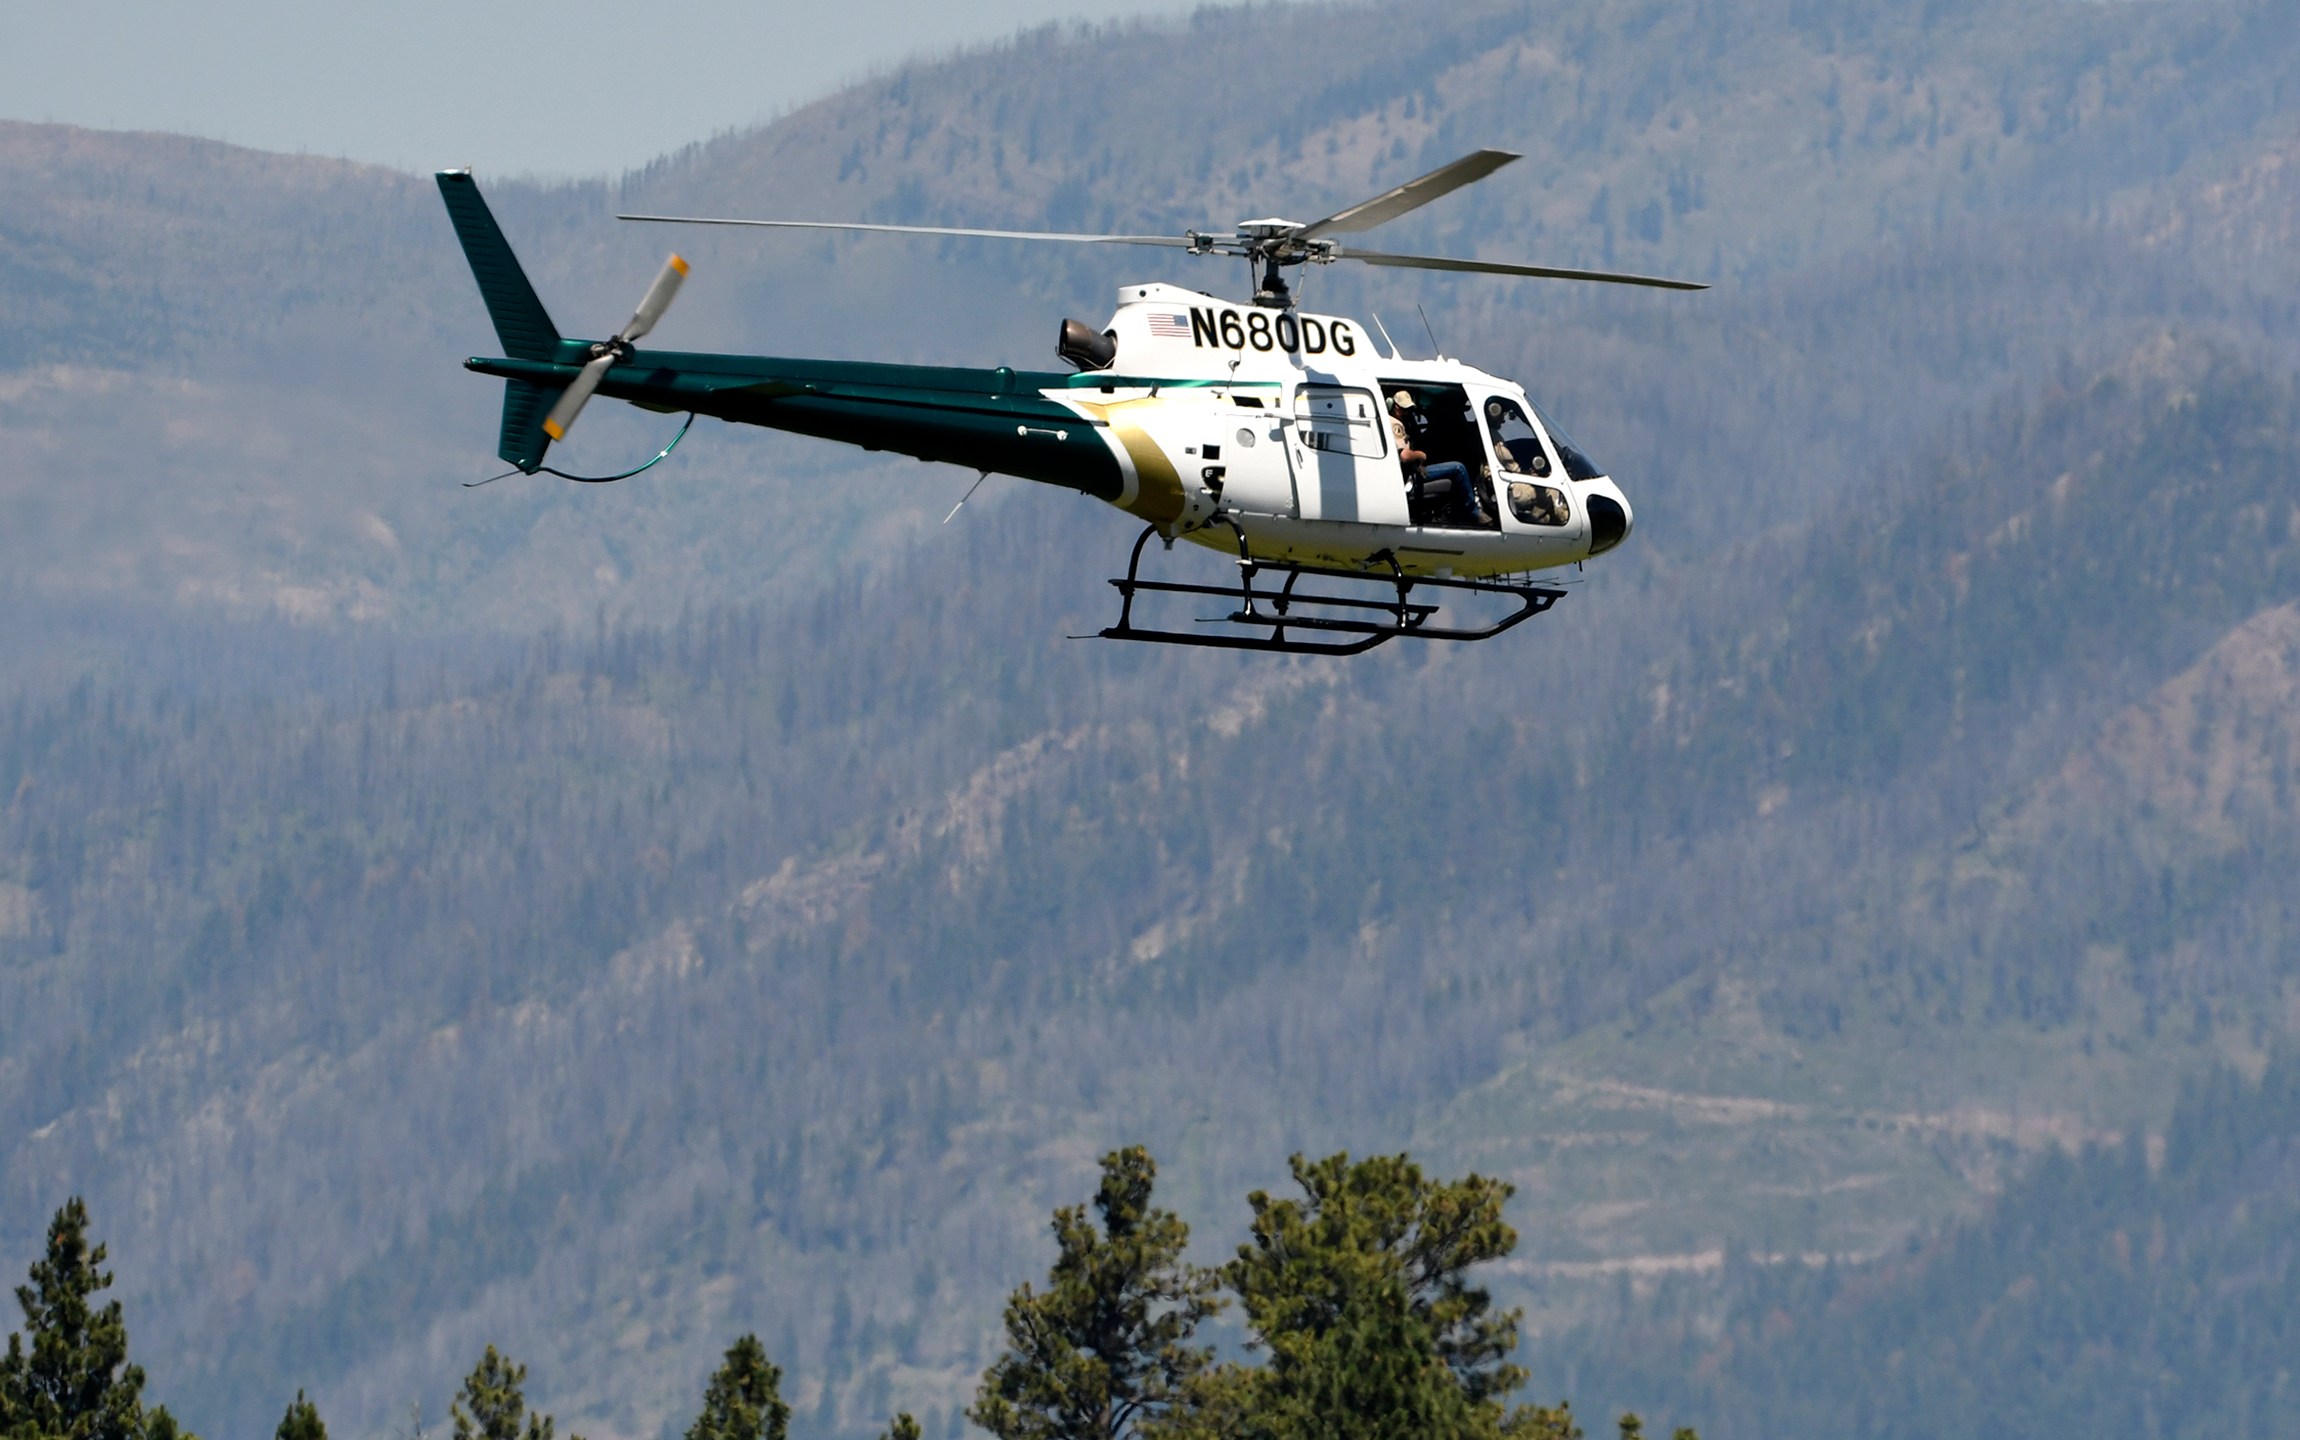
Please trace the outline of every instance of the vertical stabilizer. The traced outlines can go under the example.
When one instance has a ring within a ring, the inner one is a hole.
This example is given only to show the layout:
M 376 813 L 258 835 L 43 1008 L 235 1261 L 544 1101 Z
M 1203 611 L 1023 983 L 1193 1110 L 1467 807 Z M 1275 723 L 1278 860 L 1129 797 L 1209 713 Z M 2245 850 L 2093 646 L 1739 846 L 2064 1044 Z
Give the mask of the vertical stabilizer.
M 526 381 L 508 380 L 506 386 L 502 415 L 498 454 L 506 462 L 529 474 L 538 470 L 550 442 L 542 424 L 557 392 Z
M 505 239 L 468 170 L 440 171 L 436 181 L 507 358 L 549 362 L 558 359 L 560 336 Z M 549 442 L 542 423 L 556 392 L 520 379 L 506 383 L 498 452 L 503 460 L 532 475 L 540 466 Z
M 535 361 L 556 360 L 560 336 L 518 262 L 468 170 L 439 171 L 437 181 L 447 209 L 507 357 Z

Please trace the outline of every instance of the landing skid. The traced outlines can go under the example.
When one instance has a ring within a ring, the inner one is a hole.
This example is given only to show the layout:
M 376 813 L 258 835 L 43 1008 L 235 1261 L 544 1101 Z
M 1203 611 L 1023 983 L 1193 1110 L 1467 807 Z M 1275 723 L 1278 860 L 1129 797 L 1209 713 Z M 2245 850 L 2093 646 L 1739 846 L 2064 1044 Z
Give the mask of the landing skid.
M 1387 565 L 1387 573 L 1309 565 L 1253 558 L 1244 532 L 1226 517 L 1214 517 L 1236 535 L 1240 578 L 1237 587 L 1141 580 L 1137 574 L 1144 549 L 1159 527 L 1147 526 L 1133 546 L 1126 578 L 1109 581 L 1123 596 L 1118 623 L 1098 633 L 1104 638 L 1202 647 L 1296 654 L 1350 655 L 1362 653 L 1395 638 L 1459 641 L 1488 640 L 1551 608 L 1567 592 L 1553 587 L 1506 581 L 1406 576 L 1390 551 L 1379 552 L 1372 560 Z M 1138 594 L 1209 596 L 1236 602 L 1238 608 L 1227 616 L 1202 619 L 1200 624 L 1237 626 L 1267 632 L 1242 634 L 1135 627 L 1132 621 L 1133 602 Z M 1428 624 L 1441 605 L 1411 598 L 1423 586 L 1435 590 L 1510 597 L 1520 608 L 1488 626 L 1470 627 Z M 1394 599 L 1296 590 L 1304 578 L 1352 582 L 1394 590 Z M 1256 578 L 1264 572 L 1285 577 L 1277 589 L 1257 589 Z

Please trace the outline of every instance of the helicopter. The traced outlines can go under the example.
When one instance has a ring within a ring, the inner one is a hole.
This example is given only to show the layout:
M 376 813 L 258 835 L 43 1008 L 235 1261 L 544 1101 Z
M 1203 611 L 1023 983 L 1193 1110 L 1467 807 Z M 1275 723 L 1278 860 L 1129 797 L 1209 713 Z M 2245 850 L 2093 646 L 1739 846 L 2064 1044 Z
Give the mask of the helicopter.
M 1124 285 L 1104 327 L 1063 319 L 1055 348 L 1068 373 L 641 350 L 636 345 L 665 314 L 690 267 L 673 253 L 624 327 L 606 341 L 561 337 L 466 168 L 439 172 L 436 181 L 505 353 L 465 360 L 466 369 L 506 381 L 498 454 L 518 472 L 585 480 L 627 479 L 666 457 L 701 414 L 965 467 L 1068 488 L 1104 501 L 1144 522 L 1117 587 L 1121 610 L 1102 638 L 1280 653 L 1355 655 L 1397 638 L 1476 642 L 1549 610 L 1566 593 L 1537 576 L 1614 550 L 1634 523 L 1627 495 L 1517 384 L 1453 358 L 1406 359 L 1381 325 L 1300 309 L 1286 271 L 1335 262 L 1701 291 L 1700 283 L 1643 275 L 1373 251 L 1342 240 L 1411 212 L 1521 157 L 1485 148 L 1312 223 L 1272 217 L 1182 236 L 1060 233 L 851 222 L 624 214 L 623 222 L 839 231 L 1089 245 L 1151 246 L 1248 261 L 1257 288 L 1245 303 L 1159 281 Z M 648 464 L 616 476 L 570 476 L 543 463 L 596 394 L 688 420 Z M 1235 555 L 1236 585 L 1142 578 L 1144 548 L 1155 537 L 1169 550 L 1178 538 Z M 1143 596 L 1218 600 L 1235 608 L 1185 629 L 1136 620 Z

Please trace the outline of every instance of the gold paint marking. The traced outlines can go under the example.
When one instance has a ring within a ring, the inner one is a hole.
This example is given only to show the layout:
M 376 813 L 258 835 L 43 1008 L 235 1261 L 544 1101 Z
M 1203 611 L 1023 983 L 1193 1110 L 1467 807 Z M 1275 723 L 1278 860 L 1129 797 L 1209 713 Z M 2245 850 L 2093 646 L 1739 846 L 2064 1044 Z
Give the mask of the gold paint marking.
M 1162 524 L 1178 519 L 1185 510 L 1182 481 L 1171 459 L 1142 429 L 1114 420 L 1112 411 L 1154 403 L 1150 397 L 1101 404 L 1074 402 L 1110 427 L 1124 448 L 1137 474 L 1136 494 L 1130 502 L 1121 500 L 1118 506 L 1147 521 Z

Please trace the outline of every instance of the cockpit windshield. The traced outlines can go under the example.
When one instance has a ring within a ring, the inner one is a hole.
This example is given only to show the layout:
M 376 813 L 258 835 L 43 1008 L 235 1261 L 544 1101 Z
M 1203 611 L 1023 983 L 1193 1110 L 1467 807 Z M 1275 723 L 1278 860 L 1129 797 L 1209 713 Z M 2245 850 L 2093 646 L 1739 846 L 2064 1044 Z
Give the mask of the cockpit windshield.
M 1576 481 L 1586 481 L 1605 477 L 1605 471 L 1568 436 L 1549 413 L 1529 398 L 1529 402 L 1556 449 L 1568 476 Z

